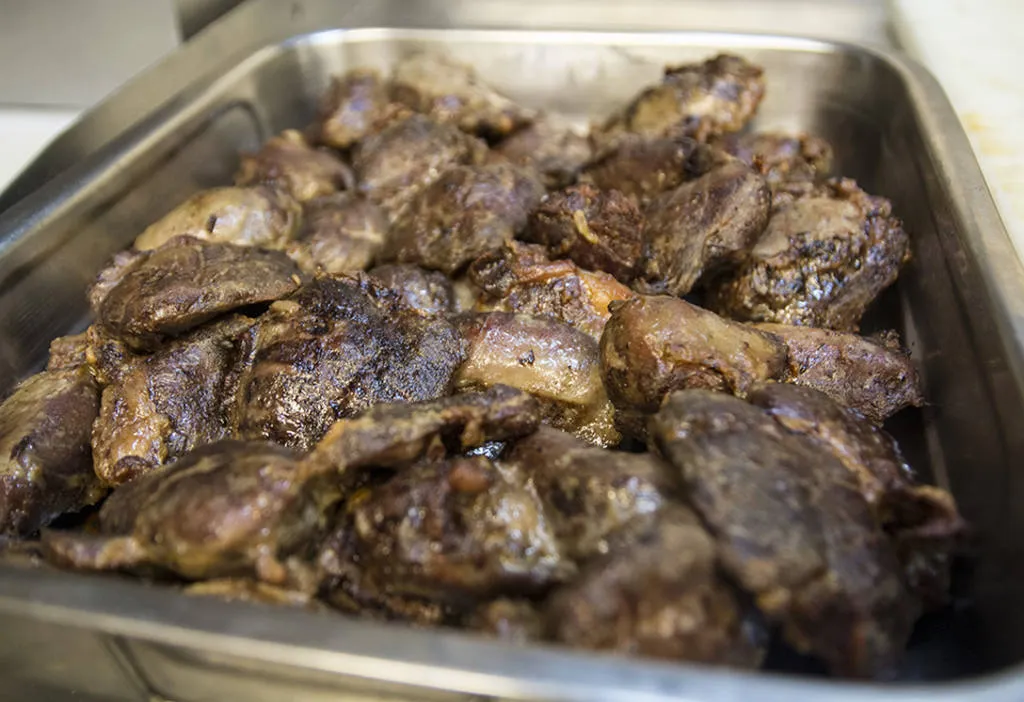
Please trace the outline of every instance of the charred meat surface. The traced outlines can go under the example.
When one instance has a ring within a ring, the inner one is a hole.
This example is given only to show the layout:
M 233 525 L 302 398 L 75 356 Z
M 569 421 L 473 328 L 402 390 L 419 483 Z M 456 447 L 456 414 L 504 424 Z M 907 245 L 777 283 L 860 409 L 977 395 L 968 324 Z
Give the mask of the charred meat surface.
M 850 179 L 834 179 L 807 194 L 775 209 L 763 234 L 744 263 L 714 288 L 710 297 L 711 307 L 720 313 L 737 319 L 819 327 L 855 332 L 864 311 L 880 292 L 894 282 L 901 267 L 910 257 L 909 239 L 885 198 L 868 195 Z
M 608 553 L 587 564 L 575 580 L 552 595 L 544 611 L 554 640 L 589 649 L 616 651 L 670 659 L 756 668 L 763 654 L 745 629 L 743 612 L 734 591 L 716 573 L 715 544 L 689 509 L 672 503 L 650 520 L 609 539 Z
M 511 242 L 499 250 L 479 258 L 469 268 L 468 277 L 482 292 L 476 308 L 483 310 L 504 311 L 552 318 L 572 325 L 595 339 L 599 339 L 609 316 L 609 304 L 616 300 L 626 300 L 635 294 L 607 273 L 586 271 L 568 260 L 550 261 L 544 248 L 536 245 Z
M 333 79 L 330 87 L 319 104 L 317 117 L 313 132 L 320 143 L 339 149 L 348 149 L 362 139 L 375 133 L 391 121 L 406 115 L 404 110 L 390 100 L 389 86 L 374 70 L 356 69 Z
M 542 426 L 536 433 L 515 443 L 504 459 L 532 481 L 545 507 L 549 521 L 566 557 L 581 562 L 609 551 L 608 540 L 616 532 L 657 512 L 666 501 L 666 491 L 670 489 L 667 467 L 656 456 L 598 448 L 566 432 Z
M 830 144 L 821 138 L 806 134 L 789 134 L 777 132 L 749 132 L 741 134 L 728 135 L 717 144 L 762 175 L 772 188 L 787 183 L 813 183 L 827 176 L 832 168 L 833 150 Z
M 549 194 L 532 215 L 528 225 L 522 236 L 524 240 L 544 245 L 552 258 L 569 258 L 583 268 L 607 272 L 623 283 L 629 283 L 637 273 L 643 248 L 644 234 L 644 218 L 637 206 L 623 194 L 613 190 L 601 191 L 590 185 L 583 184 Z
M 309 450 L 336 419 L 353 416 L 377 403 L 433 399 L 449 393 L 456 370 L 464 358 L 463 342 L 449 323 L 438 317 L 427 317 L 405 307 L 379 302 L 372 282 L 354 278 L 323 278 L 316 279 L 288 298 L 274 303 L 257 325 L 253 365 L 243 377 L 238 397 L 239 431 L 242 438 L 265 439 L 302 450 Z
M 413 115 L 392 123 L 381 131 L 369 135 L 353 149 L 352 162 L 357 178 L 359 191 L 384 209 L 393 219 L 417 193 L 434 181 L 449 168 L 459 165 L 481 163 L 485 157 L 487 149 L 484 143 L 451 125 L 438 123 L 422 115 Z
M 290 585 L 297 577 L 289 560 L 307 548 L 311 539 L 324 528 L 323 506 L 339 497 L 330 488 L 330 481 L 302 480 L 295 454 L 285 448 L 261 442 L 222 441 L 193 451 L 178 461 L 117 489 L 99 511 L 99 535 L 51 531 L 44 534 L 43 546 L 48 559 L 60 565 L 89 570 L 163 571 L 191 580 L 231 577 L 249 577 L 274 585 Z
M 648 138 L 680 133 L 702 141 L 726 133 L 740 131 L 752 118 L 764 95 L 763 69 L 737 56 L 721 54 L 704 62 L 666 67 L 661 84 L 644 89 L 625 109 L 605 125 L 603 138 L 612 138 L 620 132 L 636 133 Z
M 637 135 L 622 135 L 611 145 L 599 150 L 594 159 L 586 165 L 581 177 L 582 181 L 591 183 L 602 190 L 614 190 L 622 193 L 642 206 L 646 204 L 661 193 L 674 189 L 695 176 L 692 159 L 699 145 L 696 141 L 687 137 L 670 137 L 648 138 Z
M 907 583 L 925 603 L 934 606 L 944 604 L 948 595 L 951 562 L 963 540 L 966 526 L 951 495 L 938 487 L 917 484 L 910 468 L 905 462 L 894 440 L 861 416 L 841 406 L 817 390 L 788 384 L 770 383 L 756 389 L 749 396 L 750 402 L 765 409 L 787 430 L 808 437 L 829 451 L 841 462 L 858 484 L 862 494 L 875 513 L 877 520 L 894 539 L 904 565 Z
M 458 457 L 442 461 L 420 463 L 403 470 L 384 484 L 373 488 L 346 506 L 348 536 L 343 545 L 349 552 L 337 555 L 337 562 L 355 564 L 353 576 L 359 579 L 358 591 L 394 596 L 421 597 L 459 609 L 472 607 L 479 600 L 500 595 L 539 592 L 565 577 L 567 570 L 536 494 L 529 485 L 512 481 L 484 457 Z
M 650 413 L 657 411 L 666 395 L 675 390 L 700 388 L 731 393 L 742 397 L 758 382 L 780 377 L 784 371 L 786 356 L 783 344 L 768 334 L 725 319 L 677 298 L 664 296 L 638 296 L 615 307 L 601 340 L 601 366 L 608 394 L 617 409 L 627 412 Z
M 798 650 L 819 656 L 834 674 L 861 677 L 891 674 L 904 648 L 918 608 L 905 586 L 896 552 L 844 465 L 820 444 L 787 431 L 763 410 L 724 393 L 690 390 L 672 394 L 650 424 L 649 433 L 659 450 L 676 470 L 689 500 L 717 541 L 722 566 L 754 599 L 763 613 L 781 625 L 786 639 Z
M 515 132 L 495 146 L 494 152 L 504 157 L 516 165 L 534 170 L 548 188 L 561 188 L 573 183 L 582 167 L 592 157 L 592 147 L 587 137 L 578 132 L 564 120 L 554 115 L 545 115 L 529 126 Z
M 765 323 L 752 325 L 779 338 L 787 345 L 788 365 L 784 380 L 821 391 L 840 404 L 855 410 L 877 425 L 906 406 L 923 406 L 924 398 L 918 372 L 908 352 L 900 347 L 894 335 L 878 339 L 862 337 L 854 334 L 810 327 Z
M 205 444 L 229 437 L 232 433 L 231 406 L 234 401 L 238 378 L 243 369 L 250 346 L 253 320 L 240 316 L 231 316 L 166 344 L 150 355 L 130 355 L 122 358 L 116 377 L 109 378 L 102 394 L 99 416 L 92 430 L 93 457 L 96 475 L 107 485 L 118 485 L 134 479 Z
M 382 286 L 392 291 L 400 302 L 410 308 L 429 315 L 441 314 L 455 311 L 455 294 L 451 280 L 439 272 L 427 270 L 412 264 L 384 264 L 369 271 L 368 276 Z
M 268 249 L 281 249 L 294 236 L 301 219 L 301 206 L 288 195 L 264 186 L 250 187 L 223 187 L 202 191 L 194 195 L 149 227 L 135 239 L 134 247 L 139 250 L 149 250 L 157 248 L 178 236 L 189 236 L 206 241 L 244 246 L 256 246 Z
M 333 425 L 308 458 L 309 463 L 331 466 L 336 473 L 370 467 L 401 469 L 421 459 L 457 455 L 492 442 L 518 438 L 533 433 L 540 423 L 540 409 L 536 400 L 526 393 L 506 386 L 494 386 L 482 392 L 469 392 L 429 401 L 377 405 L 357 417 L 340 420 Z
M 207 242 L 189 237 L 180 237 L 136 260 L 93 311 L 106 329 L 136 348 L 153 349 L 165 337 L 178 335 L 232 310 L 281 298 L 296 290 L 301 283 L 300 270 L 283 253 L 255 248 Z
M 388 231 L 387 217 L 381 209 L 365 198 L 346 192 L 313 199 L 305 205 L 302 226 L 295 240 L 288 244 L 286 252 L 303 270 L 310 273 L 321 272 L 333 274 L 366 270 L 372 265 L 383 245 Z
M 495 163 L 489 165 L 453 167 L 416 195 L 395 223 L 381 256 L 382 260 L 416 264 L 453 275 L 479 256 L 499 249 L 525 227 L 528 217 L 540 201 L 544 188 L 530 173 L 509 164 Z
M 400 61 L 393 70 L 391 92 L 394 99 L 442 123 L 452 123 L 465 131 L 489 138 L 499 138 L 529 124 L 535 116 L 533 111 L 525 109 L 497 92 L 479 79 L 472 67 L 439 54 L 417 54 Z
M 645 209 L 646 225 L 644 237 L 644 280 L 651 291 L 682 295 L 688 293 L 702 277 L 742 261 L 761 235 L 768 221 L 771 194 L 764 180 L 741 162 L 727 157 L 701 176 L 655 198 Z
M 602 380 L 598 345 L 591 337 L 572 327 L 556 320 L 504 312 L 465 313 L 452 320 L 468 343 L 466 359 L 456 374 L 456 386 L 465 389 L 487 388 L 501 383 L 528 392 L 540 401 L 545 421 L 552 425 L 572 432 L 591 443 L 604 446 L 617 444 L 621 437 L 614 426 L 614 410 L 608 399 Z
M 0 407 L 0 536 L 29 536 L 65 512 L 74 511 L 98 501 L 106 493 L 93 471 L 90 447 L 90 430 L 99 410 L 98 387 L 84 365 L 39 373 L 22 382 Z
M 293 130 L 287 130 L 268 140 L 259 151 L 242 157 L 239 169 L 235 176 L 235 184 L 239 186 L 264 185 L 284 191 L 299 202 L 306 202 L 319 197 L 331 195 L 341 189 L 352 186 L 353 177 L 347 166 L 333 153 L 311 147 L 300 132 Z

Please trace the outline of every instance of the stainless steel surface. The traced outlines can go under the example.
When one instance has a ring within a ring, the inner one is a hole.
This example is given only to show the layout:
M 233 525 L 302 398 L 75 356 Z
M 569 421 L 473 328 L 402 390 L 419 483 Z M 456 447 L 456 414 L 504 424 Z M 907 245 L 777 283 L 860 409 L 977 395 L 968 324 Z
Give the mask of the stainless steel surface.
M 582 120 L 605 112 L 657 75 L 661 63 L 694 59 L 721 48 L 741 53 L 766 66 L 770 89 L 758 124 L 818 132 L 836 144 L 840 170 L 892 199 L 913 237 L 916 259 L 873 323 L 902 326 L 922 367 L 933 404 L 925 413 L 906 415 L 905 433 L 914 462 L 952 489 L 979 530 L 973 606 L 927 621 L 910 654 L 903 685 L 877 686 L 672 665 L 544 648 L 516 648 L 455 633 L 435 633 L 313 614 L 185 598 L 175 592 L 122 579 L 0 567 L 0 626 L 16 635 L 40 623 L 49 627 L 34 638 L 8 640 L 0 651 L 8 683 L 82 686 L 92 670 L 108 671 L 101 683 L 130 700 L 155 695 L 173 700 L 396 699 L 792 701 L 1024 700 L 1024 681 L 1015 666 L 1024 658 L 1024 511 L 1015 508 L 1024 502 L 1024 338 L 1024 277 L 958 123 L 938 86 L 921 68 L 887 52 L 812 40 L 731 34 L 532 31 L 485 31 L 457 28 L 446 30 L 358 28 L 311 35 L 268 47 L 230 69 L 230 58 L 205 66 L 215 78 L 195 85 L 146 122 L 0 218 L 0 366 L 7 385 L 42 362 L 48 340 L 85 322 L 84 286 L 107 257 L 191 191 L 228 180 L 240 149 L 250 149 L 276 130 L 305 123 L 330 75 L 356 65 L 386 66 L 398 56 L 425 46 L 471 61 L 486 78 L 525 103 L 567 111 Z M 353 25 L 387 23 L 365 8 L 348 16 Z M 43 658 L 63 661 L 63 666 L 43 666 Z

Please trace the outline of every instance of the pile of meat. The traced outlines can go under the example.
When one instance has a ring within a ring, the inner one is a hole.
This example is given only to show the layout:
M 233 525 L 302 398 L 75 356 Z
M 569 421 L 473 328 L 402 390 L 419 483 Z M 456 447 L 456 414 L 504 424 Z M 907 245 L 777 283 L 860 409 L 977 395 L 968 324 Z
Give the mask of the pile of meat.
M 177 580 L 189 593 L 294 605 L 431 626 L 461 627 L 517 641 L 537 640 L 686 661 L 757 667 L 769 645 L 783 645 L 822 661 L 836 676 L 878 677 L 893 672 L 916 618 L 947 599 L 950 564 L 966 528 L 948 492 L 918 483 L 882 424 L 891 414 L 923 402 L 917 372 L 895 335 L 858 336 L 860 317 L 909 258 L 909 239 L 886 201 L 845 178 L 830 178 L 831 147 L 817 137 L 744 131 L 765 93 L 761 69 L 734 55 L 666 69 L 663 79 L 584 136 L 559 116 L 525 109 L 487 87 L 466 65 L 423 54 L 400 63 L 389 78 L 359 69 L 335 80 L 311 128 L 281 133 L 241 161 L 235 185 L 200 192 L 148 228 L 100 274 L 88 295 L 96 322 L 83 333 L 54 340 L 47 369 L 21 383 L 0 409 L 0 531 L 11 541 L 38 539 L 43 558 L 57 566 Z

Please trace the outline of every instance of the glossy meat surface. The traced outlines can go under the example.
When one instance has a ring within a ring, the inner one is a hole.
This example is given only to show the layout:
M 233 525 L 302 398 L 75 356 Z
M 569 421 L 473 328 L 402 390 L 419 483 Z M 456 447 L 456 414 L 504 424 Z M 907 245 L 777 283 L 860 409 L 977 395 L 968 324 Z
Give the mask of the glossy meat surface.
M 453 167 L 416 195 L 395 223 L 381 256 L 381 260 L 412 263 L 453 275 L 479 256 L 499 249 L 526 226 L 528 216 L 538 204 L 543 193 L 543 186 L 528 172 L 507 164 L 495 163 L 489 165 Z
M 895 281 L 900 268 L 910 257 L 909 240 L 899 220 L 892 215 L 891 204 L 884 198 L 868 195 L 850 179 L 831 181 L 775 209 L 763 234 L 744 263 L 715 287 L 709 300 L 711 309 L 737 319 L 819 327 L 856 332 L 863 312 L 879 293 Z
M 623 194 L 613 190 L 601 191 L 592 186 L 584 184 L 557 191 L 546 196 L 531 217 L 522 239 L 545 246 L 553 259 L 569 258 L 583 268 L 593 271 L 605 271 L 627 285 L 637 273 L 643 248 L 644 234 L 644 218 L 637 206 Z
M 286 130 L 279 135 L 268 140 L 258 152 L 243 156 L 235 179 L 235 185 L 248 186 L 263 184 L 283 191 L 299 202 L 306 202 L 319 197 L 331 195 L 341 189 L 352 187 L 353 177 L 347 166 L 333 153 L 311 147 L 301 133 L 295 130 Z
M 317 117 L 313 132 L 320 143 L 339 149 L 348 149 L 361 140 L 375 133 L 392 121 L 408 114 L 390 100 L 389 87 L 376 71 L 365 69 L 356 69 L 333 79 L 330 87 L 318 105 Z
M 164 337 L 178 335 L 232 310 L 281 298 L 296 290 L 301 283 L 300 270 L 283 253 L 255 248 L 207 242 L 189 237 L 180 237 L 136 259 L 121 273 L 119 282 L 96 304 L 99 295 L 93 291 L 94 313 L 105 328 L 135 348 L 154 349 Z
M 631 198 L 640 205 L 644 205 L 661 193 L 674 189 L 694 176 L 692 160 L 699 143 L 688 137 L 665 137 L 649 138 L 631 134 L 618 137 L 612 145 L 603 147 L 586 166 L 581 176 L 581 180 L 592 184 L 602 190 L 615 190 Z
M 303 222 L 295 240 L 288 244 L 284 251 L 307 273 L 321 272 L 335 274 L 365 270 L 373 264 L 385 241 L 389 226 L 385 213 L 369 200 L 348 192 L 316 198 L 306 203 L 303 213 Z
M 106 492 L 93 472 L 90 447 L 90 430 L 99 410 L 98 387 L 86 368 L 79 366 L 39 373 L 22 382 L 0 406 L 0 536 L 29 536 L 63 513 L 76 510 L 99 501 Z
M 427 270 L 412 264 L 384 264 L 371 269 L 368 274 L 370 278 L 383 287 L 393 292 L 398 300 L 409 308 L 417 310 L 425 314 L 432 315 L 455 311 L 456 297 L 452 282 L 440 272 Z
M 833 150 L 830 144 L 823 139 L 812 135 L 754 131 L 728 135 L 717 144 L 760 173 L 772 187 L 795 183 L 813 183 L 829 175 L 833 160 Z
M 576 178 L 579 171 L 592 155 L 592 147 L 587 137 L 581 134 L 566 122 L 555 115 L 544 115 L 532 124 L 515 132 L 496 145 L 494 151 L 516 165 L 535 171 L 548 188 L 558 188 L 570 185 Z

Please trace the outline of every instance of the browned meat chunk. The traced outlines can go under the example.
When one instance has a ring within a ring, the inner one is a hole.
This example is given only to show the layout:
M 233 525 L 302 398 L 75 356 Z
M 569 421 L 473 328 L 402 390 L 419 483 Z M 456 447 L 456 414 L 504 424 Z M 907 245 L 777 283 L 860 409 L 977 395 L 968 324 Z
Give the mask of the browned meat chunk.
M 297 289 L 301 283 L 298 268 L 283 253 L 233 245 L 205 242 L 189 237 L 180 237 L 134 260 L 118 282 L 101 300 L 95 290 L 91 296 L 98 305 L 93 309 L 102 326 L 133 347 L 147 349 L 156 347 L 165 337 L 178 335 L 232 310 L 281 298 Z
M 541 614 L 534 603 L 528 600 L 518 599 L 500 598 L 483 604 L 466 617 L 462 623 L 465 628 L 490 635 L 504 641 L 521 644 L 542 639 L 544 635 L 544 622 Z
M 303 224 L 296 239 L 288 244 L 286 252 L 303 270 L 311 273 L 320 271 L 331 274 L 360 271 L 365 270 L 372 265 L 383 245 L 388 231 L 388 221 L 382 210 L 368 200 L 350 193 L 339 193 L 331 196 L 318 198 L 307 203 L 304 210 Z
M 708 303 L 718 312 L 737 319 L 774 322 L 855 331 L 866 308 L 882 290 L 895 281 L 900 267 L 910 258 L 909 240 L 899 220 L 893 216 L 889 200 L 866 194 L 851 179 L 831 181 L 775 210 L 764 233 L 743 264 L 713 289 Z
M 554 426 L 570 431 L 592 443 L 603 445 L 615 445 L 621 439 L 613 424 L 614 413 L 602 383 L 598 344 L 591 337 L 572 327 L 554 320 L 502 312 L 464 314 L 454 321 L 468 343 L 466 362 L 457 370 L 456 383 L 459 388 L 484 388 L 502 384 L 524 390 L 540 400 L 545 420 Z
M 28 536 L 60 515 L 97 502 L 106 493 L 93 472 L 89 441 L 92 424 L 98 413 L 98 389 L 87 368 L 78 367 L 42 372 L 22 382 L 0 407 L 0 536 Z
M 330 87 L 320 103 L 314 131 L 319 142 L 338 149 L 347 149 L 362 139 L 378 131 L 391 121 L 406 115 L 406 110 L 390 101 L 389 87 L 374 70 L 356 69 L 333 79 Z
M 192 580 L 231 577 L 253 578 L 277 586 L 309 581 L 300 564 L 291 557 L 300 555 L 323 528 L 322 508 L 338 497 L 329 481 L 302 476 L 295 455 L 285 448 L 258 442 L 223 441 L 198 449 L 182 459 L 116 490 L 99 511 L 100 534 L 44 532 L 43 546 L 48 559 L 59 565 L 90 570 L 164 571 Z
M 459 271 L 478 256 L 499 249 L 526 225 L 529 214 L 535 209 L 543 193 L 542 185 L 528 173 L 508 164 L 496 163 L 490 165 L 453 167 L 416 195 L 395 223 L 381 256 L 381 260 L 413 263 L 451 275 Z
M 327 151 L 312 148 L 299 131 L 287 130 L 267 141 L 259 151 L 242 157 L 239 169 L 235 176 L 235 185 L 246 186 L 263 184 L 283 191 L 299 202 L 304 202 L 332 194 L 343 188 L 350 188 L 353 184 L 353 177 L 347 166 L 335 155 Z
M 370 135 L 358 144 L 353 152 L 352 161 L 357 177 L 359 191 L 384 208 L 392 220 L 416 194 L 435 180 L 449 168 L 457 165 L 481 163 L 487 153 L 486 145 L 481 141 L 462 132 L 452 125 L 439 124 L 422 115 L 414 115 L 393 123 L 381 131 Z
M 128 356 L 119 359 L 116 375 L 103 390 L 100 413 L 92 431 L 93 457 L 96 473 L 106 484 L 116 485 L 133 480 L 163 464 L 181 457 L 191 450 L 231 435 L 230 411 L 238 379 L 250 345 L 253 320 L 239 316 L 232 316 L 166 344 L 150 355 Z
M 612 146 L 604 148 L 585 168 L 580 180 L 591 183 L 603 190 L 615 190 L 629 197 L 639 204 L 644 205 L 661 193 L 674 189 L 695 176 L 693 158 L 699 143 L 687 137 L 676 137 L 646 138 L 636 135 L 622 135 Z
M 137 250 L 152 250 L 179 236 L 190 236 L 207 241 L 245 246 L 256 246 L 268 249 L 282 249 L 294 235 L 301 219 L 301 206 L 289 196 L 264 186 L 250 187 L 223 187 L 202 191 L 194 195 L 149 227 L 135 239 L 134 245 Z
M 903 562 L 907 581 L 913 591 L 926 603 L 933 606 L 944 604 L 948 596 L 951 559 L 963 540 L 966 527 L 950 494 L 936 487 L 917 484 L 892 438 L 860 416 L 844 408 L 814 389 L 785 384 L 771 383 L 755 390 L 749 396 L 750 402 L 763 408 L 788 430 L 808 437 L 833 454 L 846 468 L 859 486 L 862 494 L 875 513 L 877 520 L 894 539 Z
M 339 472 L 371 467 L 382 468 L 403 468 L 425 457 L 437 458 L 446 454 L 457 455 L 488 443 L 521 437 L 533 433 L 540 423 L 540 410 L 536 400 L 524 392 L 505 386 L 494 386 L 483 392 L 469 392 L 430 401 L 376 405 L 357 417 L 336 421 L 308 458 L 309 464 L 326 465 Z
M 550 524 L 565 556 L 579 562 L 608 552 L 608 538 L 627 526 L 652 515 L 665 503 L 665 490 L 669 488 L 667 467 L 653 455 L 609 450 L 595 447 L 565 432 L 542 426 L 536 433 L 517 442 L 505 458 L 532 481 L 544 505 Z
M 672 134 L 682 134 L 703 141 L 724 133 L 740 131 L 752 118 L 764 95 L 763 69 L 737 56 L 722 54 L 703 62 L 667 67 L 661 83 L 644 90 L 618 115 L 612 118 L 604 128 L 606 139 L 624 131 L 654 137 Z
M 184 593 L 191 596 L 211 597 L 229 601 L 235 601 L 282 606 L 296 607 L 319 612 L 328 610 L 321 604 L 314 600 L 309 592 L 272 585 L 252 579 L 238 578 L 223 578 L 192 583 L 183 589 Z
M 380 302 L 371 282 L 347 278 L 319 278 L 284 300 L 274 303 L 257 325 L 253 366 L 242 379 L 239 397 L 239 432 L 243 438 L 266 439 L 307 451 L 337 418 L 352 416 L 380 402 L 415 401 L 440 397 L 449 393 L 455 372 L 463 359 L 463 341 L 445 320 Z
M 439 272 L 426 270 L 411 264 L 384 264 L 369 271 L 369 277 L 383 287 L 391 290 L 402 304 L 426 314 L 439 314 L 455 311 L 455 294 L 451 280 Z
M 46 370 L 62 370 L 74 368 L 88 363 L 88 354 L 90 342 L 88 330 L 81 333 L 57 338 L 52 341 L 49 348 L 49 355 Z
M 789 362 L 783 380 L 819 390 L 844 406 L 854 409 L 876 424 L 881 424 L 885 419 L 907 406 L 923 406 L 924 398 L 917 370 L 907 351 L 903 350 L 894 336 L 872 339 L 848 333 L 810 327 L 765 323 L 753 325 L 780 338 L 787 345 Z
M 550 261 L 541 246 L 512 242 L 500 250 L 480 258 L 472 264 L 468 272 L 469 278 L 482 292 L 478 305 L 478 309 L 514 312 L 536 316 L 547 316 L 574 326 L 595 339 L 599 339 L 610 313 L 608 308 L 611 301 L 628 299 L 635 293 L 606 273 L 585 271 L 567 260 Z
M 904 586 L 896 552 L 843 464 L 816 442 L 786 431 L 762 410 L 723 393 L 691 390 L 672 394 L 650 424 L 650 435 L 661 452 L 677 471 L 690 501 L 717 540 L 721 566 L 744 588 L 750 592 L 763 613 L 781 625 L 786 638 L 796 649 L 819 656 L 836 675 L 868 677 L 890 673 L 905 645 L 918 608 Z
M 629 283 L 636 274 L 642 253 L 644 218 L 635 204 L 617 190 L 601 191 L 590 185 L 583 184 L 547 195 L 533 215 L 521 238 L 545 246 L 552 258 L 569 258 L 583 268 L 608 272 L 623 283 Z
M 644 211 L 646 218 L 643 276 L 649 291 L 685 295 L 704 277 L 743 260 L 763 232 L 768 221 L 771 194 L 763 179 L 737 160 L 725 157 L 709 168 L 705 174 L 655 198 Z
M 554 639 L 584 648 L 653 656 L 661 658 L 756 668 L 763 654 L 745 632 L 743 612 L 732 589 L 716 573 L 715 545 L 691 511 L 679 505 L 669 505 L 654 518 L 609 539 L 608 554 L 587 564 L 577 578 L 551 596 L 545 611 Z
M 589 140 L 575 130 L 566 122 L 553 115 L 546 115 L 527 127 L 516 132 L 495 146 L 495 152 L 517 165 L 536 171 L 548 188 L 559 188 L 571 184 L 584 164 L 591 158 L 592 150 Z
M 482 82 L 471 67 L 439 54 L 417 54 L 400 61 L 392 72 L 392 97 L 415 110 L 426 114 L 439 122 L 449 122 L 468 132 L 491 138 L 504 136 L 528 124 L 533 120 L 535 113 L 516 104 Z
M 833 153 L 832 147 L 824 139 L 806 134 L 793 135 L 776 132 L 750 132 L 742 134 L 726 136 L 717 144 L 763 175 L 770 186 L 774 187 L 788 183 L 812 183 L 828 175 L 832 167 Z
M 601 367 L 608 394 L 620 414 L 619 421 L 631 434 L 642 430 L 644 415 L 657 411 L 666 395 L 672 391 L 690 388 L 703 388 L 744 396 L 756 382 L 780 377 L 785 369 L 785 347 L 771 335 L 725 319 L 677 298 L 664 296 L 640 296 L 616 306 L 601 338 Z
M 352 593 L 358 599 L 378 600 L 380 596 L 425 598 L 458 609 L 471 609 L 478 600 L 501 595 L 541 591 L 566 577 L 571 567 L 564 563 L 536 495 L 528 484 L 513 481 L 484 457 L 459 457 L 447 460 L 413 465 L 348 504 L 342 527 L 343 534 L 331 545 L 339 550 L 333 558 L 320 560 L 337 566 L 333 587 Z

